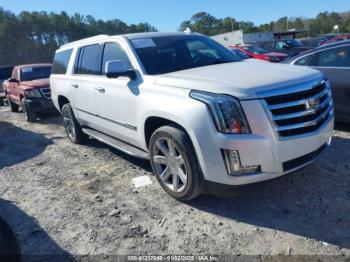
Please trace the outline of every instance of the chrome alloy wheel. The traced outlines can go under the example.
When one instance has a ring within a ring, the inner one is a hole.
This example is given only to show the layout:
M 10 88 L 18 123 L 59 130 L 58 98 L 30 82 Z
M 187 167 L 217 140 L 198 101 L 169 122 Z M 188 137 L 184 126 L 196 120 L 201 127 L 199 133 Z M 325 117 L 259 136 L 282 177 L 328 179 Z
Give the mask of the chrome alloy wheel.
M 67 135 L 72 139 L 76 138 L 75 137 L 75 133 L 74 122 L 71 113 L 70 113 L 68 108 L 64 108 L 64 109 L 62 113 L 63 115 L 64 125 Z
M 185 190 L 187 183 L 187 172 L 186 168 L 185 161 L 180 151 L 172 140 L 167 138 L 160 138 L 154 143 L 153 150 L 153 159 L 156 174 L 160 179 L 163 184 L 170 190 L 174 192 L 179 193 Z

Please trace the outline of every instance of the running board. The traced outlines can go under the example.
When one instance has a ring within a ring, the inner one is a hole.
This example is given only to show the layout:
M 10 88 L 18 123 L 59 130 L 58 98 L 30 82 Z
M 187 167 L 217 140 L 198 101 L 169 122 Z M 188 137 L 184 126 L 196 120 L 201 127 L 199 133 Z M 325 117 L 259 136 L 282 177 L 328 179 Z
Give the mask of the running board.
M 95 130 L 87 128 L 83 128 L 82 131 L 86 134 L 96 139 L 97 140 L 125 153 L 132 156 L 143 159 L 149 159 L 149 157 L 148 153 L 131 145 L 126 143 L 107 135 Z

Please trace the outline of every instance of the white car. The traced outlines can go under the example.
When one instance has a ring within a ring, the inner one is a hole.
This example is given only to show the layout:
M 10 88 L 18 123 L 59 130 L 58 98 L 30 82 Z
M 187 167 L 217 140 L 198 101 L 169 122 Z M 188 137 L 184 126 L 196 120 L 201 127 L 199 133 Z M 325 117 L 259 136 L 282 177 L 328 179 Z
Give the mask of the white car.
M 133 156 L 150 159 L 153 171 L 161 186 L 173 197 L 180 200 L 188 200 L 204 193 L 216 194 L 242 186 L 276 178 L 299 169 L 309 164 L 330 144 L 334 119 L 332 95 L 328 81 L 323 74 L 312 69 L 268 63 L 242 62 L 227 49 L 204 35 L 188 33 L 141 33 L 117 36 L 102 35 L 67 44 L 56 51 L 50 82 L 54 104 L 63 115 L 66 132 L 72 142 L 79 143 L 90 136 Z

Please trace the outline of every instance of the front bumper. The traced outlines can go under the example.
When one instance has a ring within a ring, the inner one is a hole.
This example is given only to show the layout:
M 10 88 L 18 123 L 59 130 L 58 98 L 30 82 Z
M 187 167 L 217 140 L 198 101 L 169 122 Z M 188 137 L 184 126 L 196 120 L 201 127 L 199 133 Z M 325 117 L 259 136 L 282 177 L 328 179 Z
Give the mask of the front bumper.
M 201 128 L 196 131 L 197 143 L 194 143 L 204 177 L 207 183 L 211 182 L 216 183 L 235 186 L 251 184 L 276 178 L 295 171 L 313 162 L 317 157 L 330 143 L 334 125 L 334 120 L 332 116 L 324 125 L 314 132 L 294 139 L 284 140 L 280 140 L 277 136 L 261 104 L 258 100 L 252 100 L 250 101 L 242 101 L 242 105 L 252 130 L 252 134 L 226 134 L 218 133 L 212 123 L 207 122 L 208 128 Z M 239 151 L 240 158 L 242 166 L 250 166 L 261 165 L 261 173 L 236 176 L 229 176 L 221 152 L 222 149 Z M 203 125 L 204 119 L 201 119 Z
M 42 97 L 43 98 L 26 98 L 26 104 L 29 110 L 30 110 L 36 113 L 42 113 L 47 112 L 47 113 L 56 111 L 53 103 L 51 99 L 46 98 Z

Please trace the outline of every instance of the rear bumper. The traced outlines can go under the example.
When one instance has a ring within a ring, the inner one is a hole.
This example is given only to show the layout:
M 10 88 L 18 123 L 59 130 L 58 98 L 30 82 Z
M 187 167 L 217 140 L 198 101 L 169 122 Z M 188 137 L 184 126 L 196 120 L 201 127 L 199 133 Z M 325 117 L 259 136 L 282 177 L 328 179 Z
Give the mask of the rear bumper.
M 26 101 L 27 107 L 32 111 L 37 113 L 46 112 L 51 112 L 55 111 L 55 108 L 53 103 L 51 99 L 43 98 L 27 98 Z

